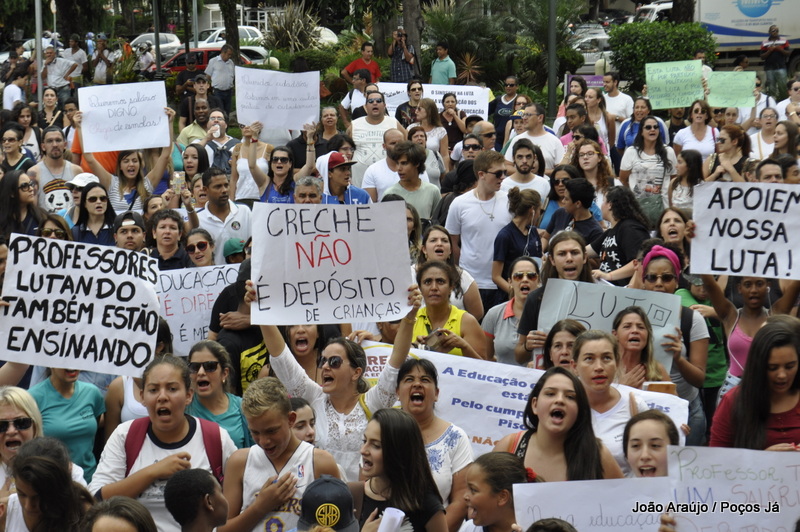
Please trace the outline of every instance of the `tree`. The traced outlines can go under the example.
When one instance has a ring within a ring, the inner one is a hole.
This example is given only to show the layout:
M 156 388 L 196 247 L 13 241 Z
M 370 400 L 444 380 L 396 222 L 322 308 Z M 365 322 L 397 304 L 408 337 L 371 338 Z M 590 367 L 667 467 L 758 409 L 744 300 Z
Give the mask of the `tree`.
M 238 21 L 236 6 L 236 0 L 219 0 L 219 4 L 224 23 L 227 43 L 232 46 L 234 51 L 233 58 L 234 63 L 239 64 L 240 50 L 239 40 Z
M 689 23 L 693 22 L 695 6 L 695 0 L 673 0 L 673 7 L 671 13 L 671 21 L 674 23 Z
M 404 0 L 403 5 L 403 22 L 404 30 L 407 35 L 407 42 L 413 45 L 419 60 L 419 53 L 421 49 L 421 37 L 424 24 L 420 0 Z

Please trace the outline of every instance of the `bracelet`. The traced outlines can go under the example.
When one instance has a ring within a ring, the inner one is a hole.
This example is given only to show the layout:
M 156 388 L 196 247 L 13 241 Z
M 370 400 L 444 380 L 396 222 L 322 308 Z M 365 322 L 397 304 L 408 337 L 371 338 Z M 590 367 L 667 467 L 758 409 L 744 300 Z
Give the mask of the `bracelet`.
M 197 211 L 195 209 L 189 210 L 190 209 L 186 209 L 186 212 L 189 214 L 193 214 Z

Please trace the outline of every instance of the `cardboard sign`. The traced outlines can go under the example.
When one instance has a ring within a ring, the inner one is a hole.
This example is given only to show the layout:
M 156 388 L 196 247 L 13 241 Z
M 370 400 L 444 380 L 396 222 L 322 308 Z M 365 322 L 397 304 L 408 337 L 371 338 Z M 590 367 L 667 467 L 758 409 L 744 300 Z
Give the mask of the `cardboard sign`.
M 319 72 L 292 73 L 239 67 L 235 67 L 235 83 L 237 120 L 247 125 L 259 120 L 265 128 L 274 127 L 302 130 L 305 123 L 319 122 L 320 105 L 319 90 Z
M 669 498 L 659 511 L 672 511 L 677 523 L 676 532 L 693 532 L 703 530 L 789 531 L 795 529 L 800 498 L 800 453 L 790 452 L 757 451 L 742 449 L 670 446 L 668 468 L 672 487 Z
M 119 85 L 100 85 L 78 88 L 79 105 L 83 115 L 82 123 L 83 151 L 87 153 L 163 147 L 170 145 L 170 120 L 165 111 L 167 103 L 164 81 L 153 81 L 138 83 L 126 84 L 122 90 Z
M 800 192 L 794 185 L 761 183 L 727 183 L 713 182 L 694 188 L 694 216 L 696 223 L 695 237 L 692 241 L 692 255 L 691 272 L 698 273 L 800 279 L 800 268 L 792 256 L 800 243 L 800 219 L 796 215 L 800 201 Z
M 668 500 L 670 484 L 668 477 L 646 478 L 514 484 L 513 491 L 516 523 L 525 531 L 536 521 L 546 518 L 559 518 L 573 525 L 579 532 L 595 532 L 612 529 L 616 532 L 631 532 L 656 531 L 659 526 L 660 513 L 647 510 L 648 505 Z
M 646 80 L 648 88 L 648 96 L 653 109 L 664 109 L 690 106 L 693 101 L 704 98 L 704 89 L 702 83 L 702 63 L 698 60 L 689 60 L 646 64 Z
M 161 316 L 169 323 L 173 338 L 173 352 L 179 356 L 188 356 L 191 347 L 196 343 L 207 338 L 213 306 L 221 291 L 227 286 L 235 283 L 238 275 L 239 264 L 170 270 L 160 273 L 156 287 L 161 304 Z
M 748 71 L 734 72 L 712 71 L 709 75 L 707 82 L 709 91 L 708 98 L 708 104 L 713 107 L 733 107 L 752 108 L 755 103 L 754 89 L 755 85 L 755 71 Z
M 603 283 L 588 283 L 555 279 L 550 279 L 547 283 L 539 315 L 539 330 L 549 331 L 556 322 L 568 318 L 577 320 L 589 329 L 612 331 L 615 316 L 625 308 L 634 305 L 643 308 L 651 323 L 654 335 L 653 341 L 655 357 L 669 372 L 673 362 L 672 354 L 665 351 L 661 345 L 665 339 L 665 334 L 677 335 L 675 328 L 680 327 L 680 297 L 676 295 L 614 286 Z
M 257 300 L 253 303 L 251 319 L 254 324 L 289 325 L 303 323 L 332 323 L 392 321 L 402 318 L 410 309 L 407 304 L 408 287 L 411 283 L 410 257 L 406 240 L 405 205 L 400 201 L 378 204 L 352 205 L 256 204 L 253 209 L 253 227 L 263 228 L 253 233 L 253 276 Z
M 468 115 L 480 115 L 483 119 L 488 119 L 488 109 L 490 94 L 490 89 L 478 86 L 450 85 L 423 84 L 423 97 L 432 99 L 436 102 L 439 112 L 443 112 L 442 99 L 445 93 L 455 93 L 457 100 L 457 109 L 465 112 Z M 377 85 L 386 98 L 387 109 L 390 116 L 394 117 L 397 109 L 401 104 L 409 101 L 407 90 L 407 84 L 403 83 L 381 82 Z
M 112 247 L 13 234 L 9 243 L 8 260 L 2 296 L 10 305 L 2 308 L 3 326 L 0 332 L 0 359 L 48 367 L 88 370 L 104 373 L 140 377 L 143 369 L 154 357 L 160 305 L 154 288 L 159 274 L 157 260 L 144 254 Z

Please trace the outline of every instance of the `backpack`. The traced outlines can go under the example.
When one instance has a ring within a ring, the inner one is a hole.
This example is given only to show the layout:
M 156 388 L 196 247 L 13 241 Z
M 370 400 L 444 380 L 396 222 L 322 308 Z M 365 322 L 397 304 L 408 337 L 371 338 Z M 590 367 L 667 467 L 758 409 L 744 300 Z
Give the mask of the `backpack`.
M 200 418 L 195 418 L 199 423 L 202 434 L 205 451 L 214 476 L 222 485 L 223 479 L 222 448 L 219 425 L 210 421 Z M 125 476 L 127 477 L 136 459 L 139 455 L 151 423 L 148 417 L 133 420 L 125 439 L 126 467 Z

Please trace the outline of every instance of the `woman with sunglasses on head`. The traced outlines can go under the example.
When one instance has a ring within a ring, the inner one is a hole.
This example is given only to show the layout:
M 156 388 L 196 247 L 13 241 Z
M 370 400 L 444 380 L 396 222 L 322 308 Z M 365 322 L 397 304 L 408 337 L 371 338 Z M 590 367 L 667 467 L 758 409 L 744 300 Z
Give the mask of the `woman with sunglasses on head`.
M 720 128 L 716 141 L 718 150 L 708 158 L 703 166 L 703 172 L 706 181 L 745 182 L 743 168 L 751 150 L 749 137 L 745 135 L 741 127 L 737 125 L 726 125 Z
M 522 314 L 528 295 L 539 287 L 539 268 L 537 263 L 532 257 L 522 256 L 512 262 L 508 270 L 507 283 L 510 300 L 492 307 L 486 314 L 481 322 L 481 326 L 487 337 L 487 359 L 506 364 L 518 365 L 514 355 L 514 349 L 517 343 L 517 335 L 518 321 Z
M 330 452 L 349 479 L 358 479 L 361 438 L 371 412 L 391 407 L 397 399 L 396 390 L 397 374 L 411 347 L 413 328 L 417 313 L 422 301 L 422 296 L 415 284 L 409 287 L 409 305 L 413 308 L 402 320 L 389 358 L 380 375 L 376 386 L 370 387 L 363 375 L 367 365 L 366 353 L 358 344 L 341 337 L 332 339 L 324 349 L 318 363 L 321 372 L 323 384 L 319 384 L 309 377 L 292 354 L 277 326 L 262 324 L 261 329 L 265 345 L 270 354 L 270 367 L 292 395 L 302 397 L 308 401 L 317 415 L 317 442 L 319 447 Z M 245 302 L 250 303 L 256 299 L 252 281 L 248 281 Z
M 69 241 L 73 240 L 72 232 L 69 228 L 66 221 L 60 216 L 56 214 L 49 214 L 45 217 L 44 221 L 37 231 L 37 236 L 41 236 L 47 238 Z
M 665 145 L 661 130 L 656 117 L 648 116 L 641 120 L 641 126 L 635 140 L 634 145 L 626 149 L 621 162 L 619 176 L 624 186 L 630 188 L 639 202 L 657 217 L 661 210 L 661 192 L 663 187 L 667 186 L 675 176 L 677 166 L 676 151 Z
M 17 122 L 7 122 L 2 129 L 2 155 L 0 163 L 0 173 L 7 174 L 14 170 L 26 171 L 30 168 L 36 165 L 36 161 L 30 156 L 28 151 L 23 148 L 22 141 L 24 130 Z
M 72 230 L 73 240 L 81 242 L 113 246 L 115 245 L 113 227 L 116 214 L 109 204 L 109 197 L 105 188 L 99 183 L 91 183 L 84 188 L 81 198 L 79 218 Z
M 194 267 L 214 266 L 214 257 L 215 241 L 208 231 L 202 228 L 192 229 L 187 235 L 185 249 Z
M 532 189 L 520 189 L 515 187 L 508 190 L 508 205 L 509 211 L 513 216 L 511 222 L 500 230 L 495 238 L 492 268 L 492 279 L 499 289 L 510 294 L 510 285 L 507 281 L 511 275 L 511 264 L 521 256 L 542 258 L 543 249 L 542 240 L 534 223 L 539 216 L 541 200 L 538 192 Z
M 19 233 L 27 235 L 35 235 L 38 228 L 43 222 L 46 215 L 44 211 L 38 207 L 38 197 L 35 183 L 22 170 L 13 170 L 5 174 L 0 181 L 0 232 L 8 239 L 11 233 Z
M 701 153 L 704 160 L 716 151 L 716 140 L 719 134 L 718 130 L 708 124 L 712 121 L 711 110 L 708 104 L 705 100 L 695 100 L 690 107 L 690 126 L 681 130 L 676 134 L 672 145 L 676 154 L 678 154 L 684 149 L 694 149 Z
M 193 400 L 186 410 L 187 414 L 214 422 L 227 431 L 237 448 L 250 447 L 253 443 L 246 420 L 241 411 L 242 398 L 230 393 L 231 388 L 230 381 L 233 377 L 231 358 L 224 347 L 215 341 L 206 340 L 197 343 L 191 348 L 187 360 L 192 382 Z

